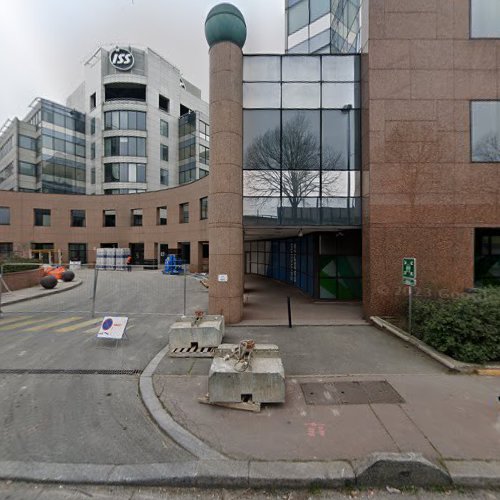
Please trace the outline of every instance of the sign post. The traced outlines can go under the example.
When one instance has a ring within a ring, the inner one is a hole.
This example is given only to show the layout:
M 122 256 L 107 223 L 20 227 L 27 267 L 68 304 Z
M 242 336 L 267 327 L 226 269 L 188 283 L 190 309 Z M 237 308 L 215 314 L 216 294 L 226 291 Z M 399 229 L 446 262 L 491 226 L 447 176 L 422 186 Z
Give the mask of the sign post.
M 402 263 L 402 276 L 403 284 L 408 286 L 408 295 L 409 299 L 408 312 L 409 333 L 411 334 L 412 330 L 412 303 L 413 287 L 416 286 L 417 269 L 416 264 L 416 258 L 410 258 L 404 257 Z

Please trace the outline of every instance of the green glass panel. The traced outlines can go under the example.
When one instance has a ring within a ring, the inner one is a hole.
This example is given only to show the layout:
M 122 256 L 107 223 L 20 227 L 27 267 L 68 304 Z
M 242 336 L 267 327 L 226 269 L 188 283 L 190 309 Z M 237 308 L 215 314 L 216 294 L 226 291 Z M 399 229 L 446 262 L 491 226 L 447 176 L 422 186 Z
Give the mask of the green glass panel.
M 333 279 L 320 279 L 320 298 L 325 299 L 337 299 L 337 280 Z
M 336 258 L 331 256 L 320 256 L 320 278 L 337 278 L 337 271 Z
M 362 295 L 361 279 L 338 279 L 338 299 L 343 300 L 349 300 L 360 299 Z
M 344 277 L 361 277 L 361 257 L 357 256 L 339 256 L 337 259 L 338 272 L 339 276 Z

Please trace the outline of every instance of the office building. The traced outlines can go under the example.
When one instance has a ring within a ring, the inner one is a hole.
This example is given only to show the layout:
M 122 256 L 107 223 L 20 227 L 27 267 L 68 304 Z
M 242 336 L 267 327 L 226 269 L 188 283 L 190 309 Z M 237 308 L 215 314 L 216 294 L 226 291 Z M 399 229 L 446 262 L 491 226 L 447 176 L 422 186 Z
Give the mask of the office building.
M 201 98 L 201 91 L 181 76 L 180 71 L 152 50 L 133 47 L 110 47 L 98 49 L 84 65 L 84 80 L 68 98 L 65 106 L 40 98 L 33 102 L 25 119 L 8 121 L 0 133 L 0 189 L 72 194 L 126 194 L 157 190 L 195 180 L 208 174 L 209 136 L 208 106 Z

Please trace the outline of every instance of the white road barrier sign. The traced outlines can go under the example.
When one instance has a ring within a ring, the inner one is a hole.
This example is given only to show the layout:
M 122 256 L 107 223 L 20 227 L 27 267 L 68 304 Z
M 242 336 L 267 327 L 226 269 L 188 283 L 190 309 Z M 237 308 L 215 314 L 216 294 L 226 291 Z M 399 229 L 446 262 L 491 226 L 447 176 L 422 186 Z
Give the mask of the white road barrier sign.
M 103 320 L 98 333 L 97 334 L 97 338 L 106 339 L 121 340 L 125 333 L 125 329 L 128 321 L 128 317 L 105 317 Z

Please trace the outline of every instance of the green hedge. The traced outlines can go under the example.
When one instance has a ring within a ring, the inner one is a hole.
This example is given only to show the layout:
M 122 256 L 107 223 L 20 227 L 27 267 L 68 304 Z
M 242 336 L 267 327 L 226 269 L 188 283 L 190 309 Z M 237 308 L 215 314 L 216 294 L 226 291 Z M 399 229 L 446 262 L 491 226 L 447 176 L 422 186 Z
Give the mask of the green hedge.
M 443 299 L 415 299 L 413 308 L 412 333 L 417 337 L 441 352 L 461 361 L 473 363 L 482 363 L 494 361 L 500 361 L 500 288 L 490 288 L 481 289 L 478 293 L 466 294 L 457 298 Z
M 5 274 L 36 269 L 41 266 L 41 261 L 36 259 L 32 259 L 16 256 L 11 256 L 3 260 L 0 259 L 0 263 L 3 267 L 3 273 Z

